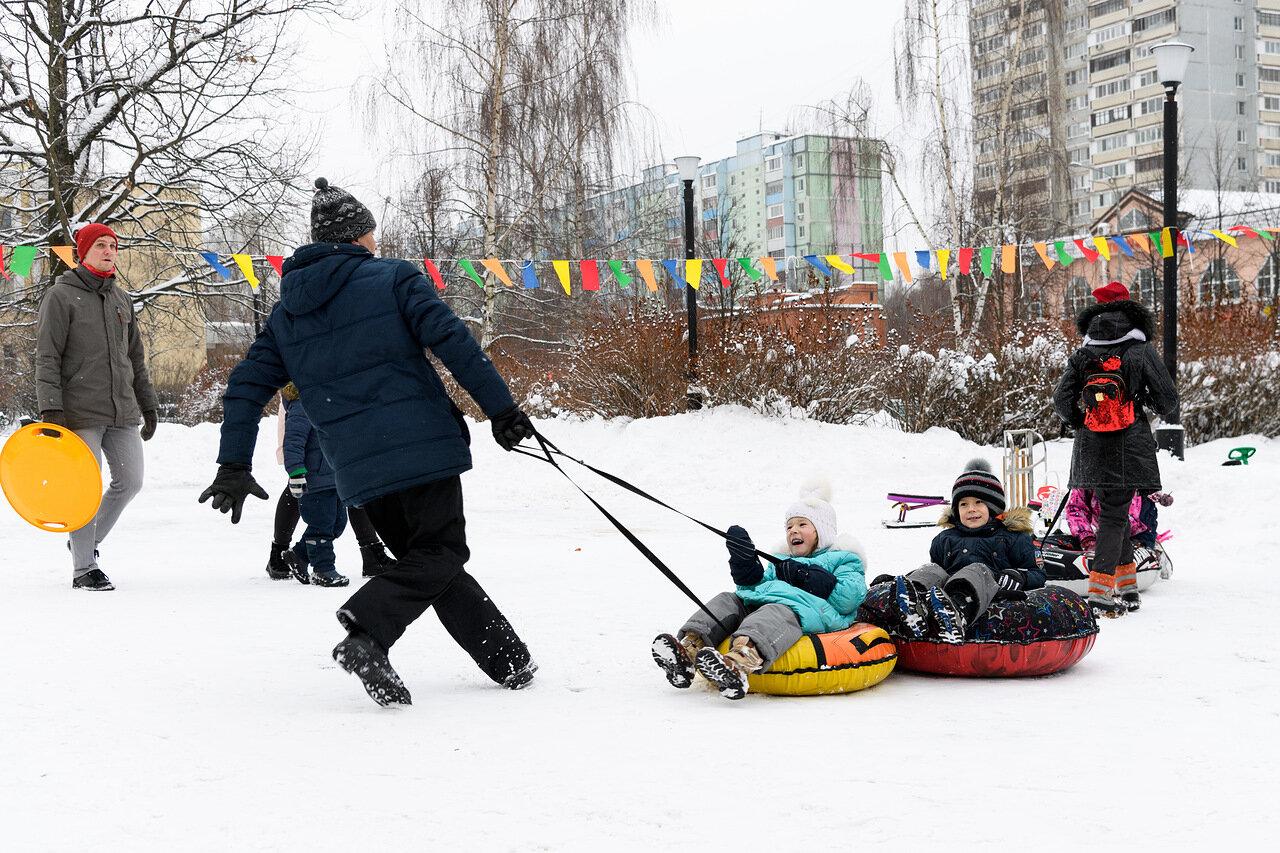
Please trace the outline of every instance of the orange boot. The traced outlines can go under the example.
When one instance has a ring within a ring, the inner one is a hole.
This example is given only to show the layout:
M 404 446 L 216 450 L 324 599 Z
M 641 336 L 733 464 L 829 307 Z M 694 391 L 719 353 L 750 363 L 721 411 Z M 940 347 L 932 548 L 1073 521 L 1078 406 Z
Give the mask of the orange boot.
M 1140 596 L 1137 589 L 1136 570 L 1136 564 L 1131 562 L 1116 567 L 1115 582 L 1116 592 L 1127 612 L 1133 612 L 1138 610 L 1140 606 Z
M 1114 596 L 1116 581 L 1116 575 L 1095 570 L 1091 570 L 1089 576 L 1088 602 L 1095 617 L 1117 618 L 1126 612 L 1125 606 L 1115 601 Z

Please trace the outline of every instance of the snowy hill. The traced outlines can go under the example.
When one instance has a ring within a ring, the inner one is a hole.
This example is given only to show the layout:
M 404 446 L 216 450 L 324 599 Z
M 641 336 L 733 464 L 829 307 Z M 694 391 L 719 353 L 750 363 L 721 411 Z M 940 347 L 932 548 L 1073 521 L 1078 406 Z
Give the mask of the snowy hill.
M 477 469 L 464 477 L 473 571 L 512 620 L 542 668 L 532 689 L 512 694 L 492 686 L 428 613 L 390 655 L 416 699 L 412 709 L 380 710 L 328 656 L 341 633 L 332 613 L 350 592 L 269 581 L 264 571 L 275 499 L 285 480 L 273 458 L 274 423 L 265 421 L 255 471 L 274 501 L 252 500 L 239 527 L 195 501 L 214 474 L 217 428 L 163 425 L 147 449 L 147 486 L 103 549 L 102 565 L 119 589 L 107 594 L 72 592 L 64 537 L 42 534 L 0 509 L 0 551 L 6 606 L 5 696 L 0 715 L 0 844 L 6 849 L 380 849 L 388 846 L 472 850 L 959 848 L 1006 846 L 1033 838 L 1036 847 L 1260 845 L 1280 829 L 1274 806 L 1280 733 L 1280 651 L 1273 614 L 1274 549 L 1266 539 L 1280 467 L 1280 442 L 1254 437 L 1191 448 L 1186 463 L 1164 462 L 1174 578 L 1151 589 L 1139 614 L 1106 624 L 1092 654 L 1065 675 L 1034 680 L 974 681 L 896 674 L 865 694 L 797 699 L 751 696 L 736 704 L 700 689 L 673 691 L 648 658 L 652 635 L 677 628 L 692 608 L 552 467 L 497 449 L 485 424 L 472 426 Z M 766 547 L 782 534 L 782 512 L 802 480 L 817 471 L 833 482 L 840 527 L 863 540 L 873 575 L 923 563 L 932 530 L 884 530 L 888 490 L 942 494 L 976 447 L 943 430 L 920 434 L 758 417 L 738 408 L 720 410 L 633 423 L 545 421 L 539 427 L 562 447 L 715 524 L 741 523 Z M 575 475 L 706 598 L 729 586 L 723 542 L 681 519 L 575 470 Z M 354 536 L 338 542 L 339 569 L 359 576 Z M 1248 467 L 1220 468 L 1230 446 L 1259 447 Z M 1065 482 L 1070 444 L 1051 445 L 1050 465 Z

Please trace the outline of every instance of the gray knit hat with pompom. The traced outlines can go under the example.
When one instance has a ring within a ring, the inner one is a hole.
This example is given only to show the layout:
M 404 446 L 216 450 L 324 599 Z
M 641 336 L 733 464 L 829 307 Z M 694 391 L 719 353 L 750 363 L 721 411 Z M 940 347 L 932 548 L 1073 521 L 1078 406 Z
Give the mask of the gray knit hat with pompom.
M 313 242 L 348 243 L 375 230 L 376 221 L 371 212 L 352 195 L 339 187 L 329 184 L 326 178 L 320 177 L 315 180 L 316 189 L 311 207 L 311 238 Z

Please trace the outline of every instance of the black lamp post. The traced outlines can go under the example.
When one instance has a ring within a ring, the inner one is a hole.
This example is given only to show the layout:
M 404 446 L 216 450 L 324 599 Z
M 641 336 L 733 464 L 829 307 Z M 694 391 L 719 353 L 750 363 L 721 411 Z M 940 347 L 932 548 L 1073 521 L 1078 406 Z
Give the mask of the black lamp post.
M 687 410 L 698 410 L 702 408 L 703 398 L 698 382 L 697 361 L 697 291 L 686 284 L 686 297 L 688 340 L 687 390 L 686 394 Z M 694 184 L 700 159 L 696 155 L 673 158 L 683 185 L 684 229 L 685 255 L 686 261 L 695 257 Z
M 1178 124 L 1176 92 L 1185 75 L 1193 47 L 1186 43 L 1171 41 L 1152 47 L 1152 53 L 1156 56 L 1158 78 L 1165 88 L 1166 97 L 1163 120 L 1163 224 L 1164 228 L 1178 229 L 1177 179 Z M 1165 365 L 1176 386 L 1177 382 L 1178 262 L 1175 242 L 1174 251 L 1163 260 L 1163 355 Z M 1157 446 L 1170 452 L 1179 459 L 1183 459 L 1185 449 L 1184 430 L 1180 423 L 1180 412 L 1175 412 L 1170 421 L 1156 430 Z

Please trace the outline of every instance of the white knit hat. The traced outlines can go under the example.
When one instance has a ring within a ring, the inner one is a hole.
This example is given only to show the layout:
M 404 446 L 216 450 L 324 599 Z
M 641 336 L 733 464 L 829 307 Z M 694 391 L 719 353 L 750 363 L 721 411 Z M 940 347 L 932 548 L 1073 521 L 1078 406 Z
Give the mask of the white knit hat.
M 801 488 L 799 498 L 787 508 L 784 523 L 792 518 L 799 517 L 809 519 L 818 534 L 817 550 L 829 549 L 834 543 L 837 533 L 837 522 L 835 512 L 830 502 L 832 494 L 830 484 L 824 479 L 807 480 Z

